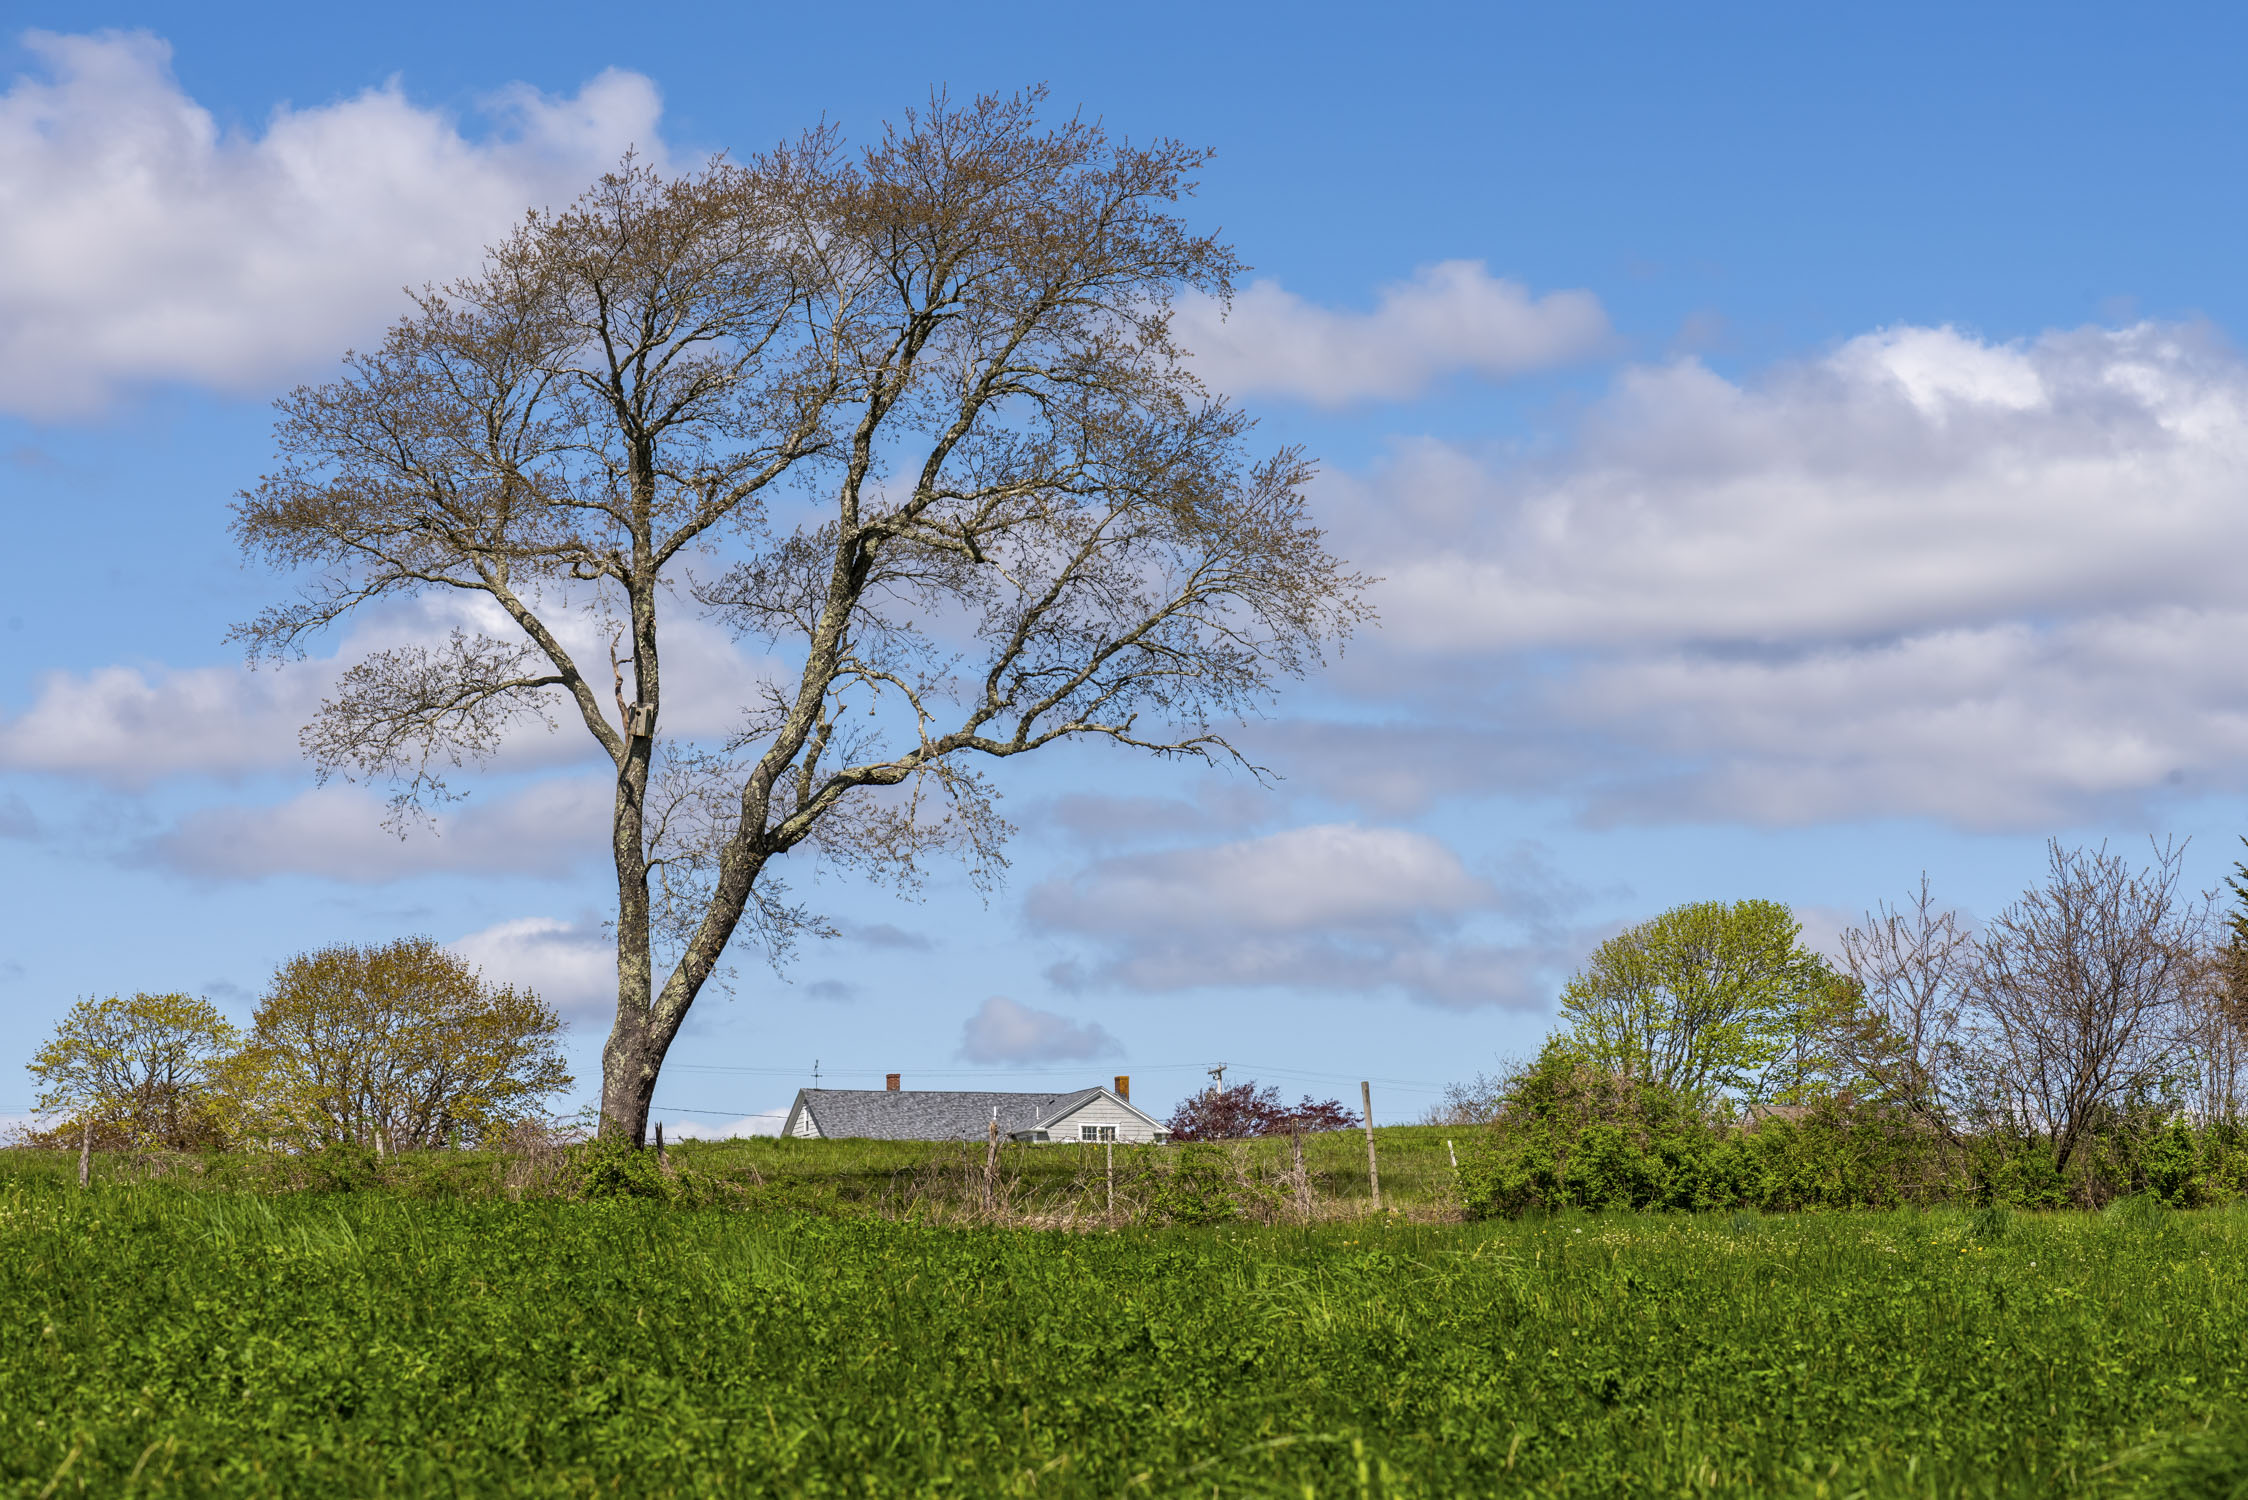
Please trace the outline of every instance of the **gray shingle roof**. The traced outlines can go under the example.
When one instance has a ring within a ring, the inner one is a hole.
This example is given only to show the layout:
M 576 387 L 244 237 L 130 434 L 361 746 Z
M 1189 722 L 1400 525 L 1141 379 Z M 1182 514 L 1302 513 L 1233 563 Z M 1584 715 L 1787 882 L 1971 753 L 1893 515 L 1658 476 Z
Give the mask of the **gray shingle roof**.
M 808 1112 L 821 1137 L 908 1140 L 985 1140 L 995 1107 L 1002 1137 L 1030 1130 L 1104 1092 L 1099 1086 L 1062 1093 L 1015 1093 L 963 1091 L 801 1089 L 788 1119 L 791 1127 L 799 1111 Z

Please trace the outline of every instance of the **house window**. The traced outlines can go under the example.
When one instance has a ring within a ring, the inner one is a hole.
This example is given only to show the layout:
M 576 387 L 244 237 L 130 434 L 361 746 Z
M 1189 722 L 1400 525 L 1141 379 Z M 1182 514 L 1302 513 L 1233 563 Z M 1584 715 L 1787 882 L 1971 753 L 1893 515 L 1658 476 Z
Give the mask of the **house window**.
M 1116 1127 L 1112 1125 L 1082 1125 L 1081 1130 L 1081 1142 L 1112 1142 L 1116 1140 Z

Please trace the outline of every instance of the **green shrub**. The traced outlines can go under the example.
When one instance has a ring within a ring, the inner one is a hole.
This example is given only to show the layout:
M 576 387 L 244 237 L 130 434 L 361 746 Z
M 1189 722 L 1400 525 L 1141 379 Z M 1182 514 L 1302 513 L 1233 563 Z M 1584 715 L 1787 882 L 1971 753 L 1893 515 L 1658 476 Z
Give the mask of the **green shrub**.
M 2148 1193 L 2167 1206 L 2180 1208 L 2198 1206 L 2204 1199 L 2199 1160 L 2192 1131 L 2181 1121 L 2174 1120 L 2154 1134 L 2143 1153 L 2141 1167 Z
M 2248 1142 L 2234 1126 L 2217 1125 L 2198 1131 L 2156 1103 L 2113 1110 L 2079 1141 L 2064 1171 L 2052 1142 L 1996 1128 L 1955 1140 L 1899 1109 L 1843 1096 L 1820 1097 L 1789 1111 L 1730 1121 L 1703 1101 L 1655 1085 L 1603 1074 L 1564 1047 L 1552 1046 L 1505 1084 L 1497 1117 L 1469 1138 L 1460 1169 L 1461 1201 L 1468 1218 L 1500 1218 L 1565 1208 L 1695 1211 L 1750 1207 L 1765 1211 L 1889 1208 L 1947 1203 L 2024 1210 L 2093 1207 L 2132 1193 L 2172 1208 L 2222 1205 L 2248 1195 Z
M 1172 1169 L 1157 1176 L 1148 1204 L 1147 1216 L 1155 1222 L 1202 1227 L 1235 1219 L 1241 1214 L 1233 1180 L 1220 1147 L 1204 1144 L 1191 1144 L 1181 1147 Z
M 671 1196 L 670 1185 L 653 1151 L 611 1140 L 595 1139 L 572 1149 L 572 1175 L 578 1196 L 590 1200 L 644 1199 L 665 1200 Z
M 382 1180 L 381 1162 L 368 1146 L 344 1142 L 325 1145 L 305 1153 L 299 1159 L 299 1166 L 308 1190 L 316 1192 L 343 1192 L 364 1191 L 379 1185 Z

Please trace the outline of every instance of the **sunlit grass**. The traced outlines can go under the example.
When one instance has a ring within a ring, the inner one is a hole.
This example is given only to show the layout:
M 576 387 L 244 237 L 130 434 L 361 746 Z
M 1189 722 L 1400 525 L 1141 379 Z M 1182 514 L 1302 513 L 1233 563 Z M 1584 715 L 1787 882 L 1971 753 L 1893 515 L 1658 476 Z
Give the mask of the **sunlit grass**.
M 1577 1494 L 1909 1495 L 2216 1494 L 2241 1473 L 2240 1400 L 2248 1386 L 2248 1213 L 1973 1214 L 1565 1216 L 1499 1225 L 1362 1217 L 1317 1226 L 1057 1233 L 646 1205 L 404 1199 L 388 1193 L 278 1196 L 111 1184 L 85 1196 L 45 1174 L 0 1181 L 0 1489 L 20 1493 L 153 1494 L 559 1494 L 1358 1495 Z

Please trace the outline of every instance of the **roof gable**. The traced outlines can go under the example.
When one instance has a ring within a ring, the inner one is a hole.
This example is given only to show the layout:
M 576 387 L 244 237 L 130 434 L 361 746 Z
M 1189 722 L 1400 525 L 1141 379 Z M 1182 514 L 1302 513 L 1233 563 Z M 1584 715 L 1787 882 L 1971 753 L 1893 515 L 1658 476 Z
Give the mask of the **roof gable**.
M 1038 1121 L 1068 1101 L 1082 1101 L 1102 1091 L 1093 1089 L 1056 1093 L 967 1091 L 801 1089 L 789 1116 L 793 1123 L 799 1111 L 808 1113 L 820 1135 L 829 1138 L 863 1138 L 913 1140 L 985 1139 L 995 1117 L 1003 1137 L 1036 1128 Z
M 1047 1130 L 1058 1125 L 1096 1099 L 1104 1098 L 1144 1122 L 1152 1132 L 1163 1133 L 1165 1126 L 1137 1108 L 1108 1088 L 1095 1086 L 1063 1097 L 1055 1108 L 1035 1122 L 1032 1129 Z

